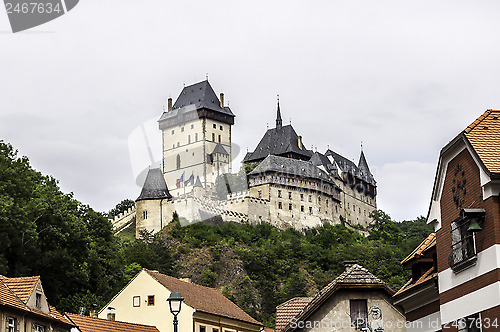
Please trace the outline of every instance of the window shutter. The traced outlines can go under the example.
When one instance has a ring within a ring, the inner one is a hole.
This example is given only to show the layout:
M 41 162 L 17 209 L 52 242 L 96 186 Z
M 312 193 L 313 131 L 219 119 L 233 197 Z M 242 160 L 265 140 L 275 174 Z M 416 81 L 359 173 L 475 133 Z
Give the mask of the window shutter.
M 5 327 L 5 331 L 8 331 L 9 325 L 9 317 L 6 317 Z

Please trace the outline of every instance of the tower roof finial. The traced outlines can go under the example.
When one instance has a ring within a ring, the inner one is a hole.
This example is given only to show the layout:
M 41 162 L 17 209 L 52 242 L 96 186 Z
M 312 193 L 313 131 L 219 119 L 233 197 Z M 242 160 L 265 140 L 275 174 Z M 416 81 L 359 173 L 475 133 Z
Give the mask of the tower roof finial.
M 279 98 L 279 93 L 277 96 L 277 113 L 276 124 L 276 128 L 281 128 L 282 126 L 282 121 L 280 109 Z

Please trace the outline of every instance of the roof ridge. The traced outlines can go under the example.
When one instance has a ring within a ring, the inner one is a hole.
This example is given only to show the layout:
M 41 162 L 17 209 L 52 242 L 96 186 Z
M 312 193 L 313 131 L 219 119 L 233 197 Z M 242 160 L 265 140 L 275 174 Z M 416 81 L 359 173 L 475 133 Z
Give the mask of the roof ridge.
M 4 279 L 0 279 L 0 283 L 1 281 L 7 289 L 27 310 L 32 311 L 27 305 L 12 289 L 8 284 L 4 282 Z M 8 279 L 12 279 L 14 278 L 3 277 Z
M 487 109 L 484 113 L 475 120 L 468 126 L 465 128 L 463 132 L 465 133 L 469 133 L 471 131 L 481 122 L 494 110 L 490 109 Z

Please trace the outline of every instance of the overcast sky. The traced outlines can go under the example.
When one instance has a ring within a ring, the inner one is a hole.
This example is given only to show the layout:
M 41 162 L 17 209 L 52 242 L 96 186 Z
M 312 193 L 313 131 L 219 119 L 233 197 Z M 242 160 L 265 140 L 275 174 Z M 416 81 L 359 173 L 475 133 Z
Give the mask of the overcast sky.
M 354 1 L 248 1 L 82 0 L 73 10 L 56 20 L 22 33 L 12 34 L 5 10 L 0 11 L 0 137 L 28 157 L 35 168 L 60 180 L 62 191 L 74 193 L 76 198 L 100 211 L 108 211 L 124 198 L 136 199 L 139 194 L 132 165 L 141 154 L 130 154 L 129 139 L 137 127 L 148 121 L 158 119 L 169 97 L 176 98 L 184 86 L 205 79 L 206 74 L 217 95 L 222 91 L 236 116 L 232 140 L 244 152 L 255 147 L 269 125 L 274 126 L 277 94 L 279 94 L 284 125 L 291 122 L 308 148 L 314 147 L 323 153 L 328 147 L 358 163 L 361 141 L 369 165 L 378 183 L 378 206 L 397 220 L 412 219 L 427 214 L 438 156 L 441 148 L 487 109 L 500 107 L 499 79 L 500 75 L 500 1 Z M 233 167 L 239 168 L 240 154 Z

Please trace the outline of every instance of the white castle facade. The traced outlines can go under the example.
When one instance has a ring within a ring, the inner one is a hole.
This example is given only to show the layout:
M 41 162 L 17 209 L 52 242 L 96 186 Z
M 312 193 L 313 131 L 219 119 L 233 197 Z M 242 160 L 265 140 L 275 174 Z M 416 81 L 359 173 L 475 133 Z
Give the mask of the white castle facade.
M 231 145 L 231 134 L 235 116 L 229 107 L 224 105 L 224 95 L 217 96 L 206 80 L 184 88 L 174 104 L 168 99 L 168 109 L 163 113 L 158 122 L 162 135 L 162 167 L 149 170 L 141 192 L 134 207 L 111 220 L 116 230 L 122 229 L 135 220 L 136 224 L 136 237 L 140 236 L 141 231 L 157 232 L 170 222 L 175 211 L 186 223 L 194 222 L 216 217 L 225 222 L 250 223 L 269 223 L 281 228 L 293 227 L 302 230 L 326 223 L 334 224 L 343 223 L 348 227 L 362 229 L 371 223 L 370 214 L 376 207 L 376 183 L 362 151 L 358 165 L 329 149 L 323 154 L 308 150 L 291 125 L 282 126 L 281 112 L 278 104 L 275 128 L 268 129 L 253 152 L 248 152 L 243 161 L 251 170 L 247 175 L 246 186 L 236 192 L 229 187 L 229 192 L 221 199 L 220 191 L 216 193 L 216 184 L 223 174 L 231 173 L 232 150 Z

